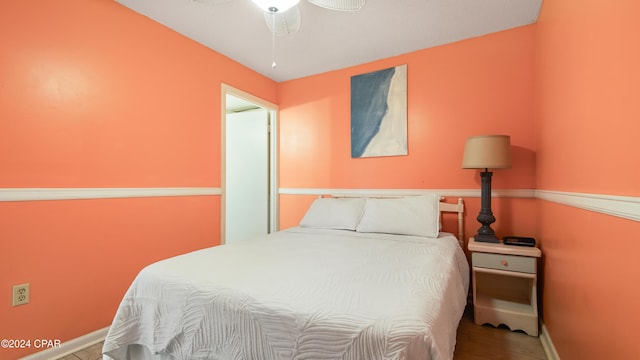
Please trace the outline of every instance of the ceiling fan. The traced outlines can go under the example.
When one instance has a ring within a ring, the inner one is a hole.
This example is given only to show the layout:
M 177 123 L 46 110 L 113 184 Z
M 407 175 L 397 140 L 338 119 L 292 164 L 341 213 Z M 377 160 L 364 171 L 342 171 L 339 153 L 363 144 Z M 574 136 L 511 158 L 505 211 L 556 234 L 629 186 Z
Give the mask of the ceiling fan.
M 255 4 L 263 10 L 266 24 L 275 36 L 282 36 L 295 33 L 300 30 L 301 18 L 301 14 L 298 5 L 301 0 L 252 0 Z M 367 0 L 306 0 L 315 5 L 329 10 L 347 11 L 359 11 L 365 4 Z M 193 0 L 198 2 L 205 3 L 220 4 L 234 0 Z
M 272 33 L 272 68 L 276 69 L 275 40 L 276 36 L 282 36 L 295 33 L 299 31 L 301 22 L 301 14 L 298 5 L 301 0 L 252 0 L 256 5 L 264 11 L 265 22 Z M 347 11 L 359 11 L 365 4 L 367 0 L 306 0 L 315 5 L 329 10 Z M 202 3 L 221 4 L 234 0 L 193 0 Z

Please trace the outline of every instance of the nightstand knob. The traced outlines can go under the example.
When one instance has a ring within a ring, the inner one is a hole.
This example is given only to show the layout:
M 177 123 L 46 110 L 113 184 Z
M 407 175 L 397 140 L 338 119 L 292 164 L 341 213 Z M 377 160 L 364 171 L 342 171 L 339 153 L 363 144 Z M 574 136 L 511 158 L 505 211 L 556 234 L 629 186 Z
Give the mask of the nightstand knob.
M 508 266 L 508 262 L 507 261 L 503 259 L 502 261 L 501 259 L 501 264 L 506 267 Z

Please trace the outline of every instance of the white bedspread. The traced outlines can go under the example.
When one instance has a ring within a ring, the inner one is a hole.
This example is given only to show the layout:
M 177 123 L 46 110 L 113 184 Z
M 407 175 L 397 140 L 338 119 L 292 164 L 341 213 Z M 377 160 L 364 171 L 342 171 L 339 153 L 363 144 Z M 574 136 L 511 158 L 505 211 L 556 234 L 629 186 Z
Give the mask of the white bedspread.
M 104 344 L 105 359 L 379 359 L 452 359 L 455 345 L 456 331 L 466 303 L 469 279 L 467 261 L 454 236 L 443 232 L 438 239 L 378 234 L 364 234 L 348 231 L 294 228 L 259 239 L 204 249 L 158 262 L 143 269 L 134 281 L 121 303 Z

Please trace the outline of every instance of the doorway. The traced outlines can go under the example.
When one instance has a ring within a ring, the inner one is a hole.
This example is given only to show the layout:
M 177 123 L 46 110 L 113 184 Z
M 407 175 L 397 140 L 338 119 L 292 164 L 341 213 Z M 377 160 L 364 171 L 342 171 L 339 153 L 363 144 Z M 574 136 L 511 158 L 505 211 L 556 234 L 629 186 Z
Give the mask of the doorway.
M 222 89 L 221 143 L 222 147 L 221 172 L 222 183 L 221 214 L 221 244 L 244 240 L 266 234 L 277 230 L 278 219 L 277 188 L 277 115 L 278 107 L 274 104 L 227 85 L 223 84 Z

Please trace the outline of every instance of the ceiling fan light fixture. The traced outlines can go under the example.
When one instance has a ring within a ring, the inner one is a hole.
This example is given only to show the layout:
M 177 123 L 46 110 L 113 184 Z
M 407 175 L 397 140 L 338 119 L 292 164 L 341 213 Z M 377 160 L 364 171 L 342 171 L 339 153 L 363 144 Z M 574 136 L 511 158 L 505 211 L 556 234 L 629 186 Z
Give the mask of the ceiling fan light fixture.
M 286 11 L 298 4 L 300 0 L 252 0 L 255 4 L 265 11 L 271 13 L 276 13 L 280 12 L 281 13 Z
M 289 35 L 299 31 L 301 24 L 301 15 L 299 7 L 294 7 L 283 13 L 278 13 L 264 12 L 264 16 L 267 26 L 275 36 L 279 37 Z
M 366 0 L 309 0 L 309 2 L 315 5 L 328 9 L 332 10 L 347 11 L 358 11 L 366 4 Z

